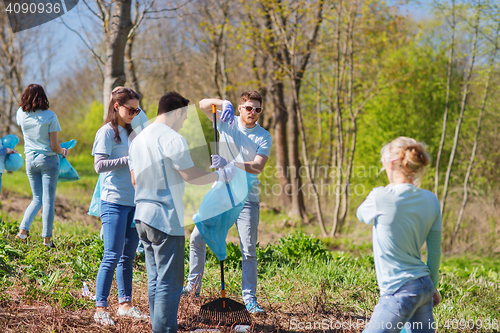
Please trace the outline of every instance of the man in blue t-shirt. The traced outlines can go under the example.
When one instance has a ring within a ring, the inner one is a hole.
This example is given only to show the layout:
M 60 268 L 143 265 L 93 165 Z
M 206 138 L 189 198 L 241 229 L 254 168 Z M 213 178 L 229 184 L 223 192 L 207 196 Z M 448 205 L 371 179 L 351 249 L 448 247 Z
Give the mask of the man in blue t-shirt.
M 212 168 L 221 168 L 228 164 L 228 161 L 233 161 L 235 166 L 249 173 L 258 174 L 262 172 L 269 157 L 272 144 L 271 134 L 257 123 L 262 110 L 262 97 L 257 91 L 247 91 L 240 96 L 240 104 L 238 108 L 240 116 L 235 116 L 233 107 L 230 101 L 217 99 L 204 99 L 200 101 L 200 108 L 209 119 L 213 120 L 212 104 L 223 111 L 217 113 L 217 128 L 220 134 L 220 145 L 219 149 L 220 155 L 212 155 Z M 257 260 L 256 249 L 259 219 L 259 192 L 257 179 L 253 186 L 236 223 L 240 241 L 242 256 L 242 293 L 243 299 L 249 312 L 255 314 L 265 313 L 258 304 L 256 296 L 257 280 Z M 196 226 L 190 238 L 190 273 L 188 279 L 188 284 L 184 289 L 184 294 L 190 293 L 193 289 L 195 294 L 199 294 L 201 287 L 201 281 L 204 269 L 206 254 L 206 244 L 202 239 Z
M 135 200 L 136 208 L 134 217 L 138 235 L 144 246 L 148 281 L 148 291 L 151 322 L 154 333 L 163 332 L 177 332 L 177 314 L 182 290 L 184 271 L 184 224 L 183 197 L 185 182 L 196 185 L 202 185 L 220 181 L 230 181 L 237 171 L 231 163 L 224 168 L 215 172 L 207 172 L 194 166 L 186 140 L 178 133 L 187 117 L 187 106 L 189 101 L 176 92 L 169 92 L 160 99 L 158 110 L 158 116 L 154 122 L 148 126 L 132 141 L 129 151 L 129 165 L 132 183 L 135 188 Z

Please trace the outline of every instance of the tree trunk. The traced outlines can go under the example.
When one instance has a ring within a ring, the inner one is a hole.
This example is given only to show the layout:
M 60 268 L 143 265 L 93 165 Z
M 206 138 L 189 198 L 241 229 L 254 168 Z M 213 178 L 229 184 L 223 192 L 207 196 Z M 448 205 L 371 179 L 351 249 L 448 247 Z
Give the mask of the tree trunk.
M 304 219 L 305 215 L 304 198 L 303 199 L 302 180 L 300 175 L 301 167 L 301 163 L 299 157 L 299 150 L 298 139 L 299 133 L 298 129 L 297 108 L 298 107 L 295 101 L 292 102 L 288 109 L 288 132 L 289 156 L 291 191 L 291 208 L 289 213 L 292 218 Z
M 103 92 L 104 115 L 104 119 L 106 119 L 111 92 L 115 87 L 124 85 L 126 81 L 125 67 L 124 64 L 125 50 L 129 32 L 133 26 L 131 19 L 131 0 L 116 0 L 112 11 L 113 13 L 105 38 L 106 55 L 105 68 L 105 74 Z
M 297 86 L 296 80 L 292 87 L 294 100 L 294 104 L 297 105 L 297 115 L 298 123 L 300 131 L 300 135 L 302 147 L 302 151 L 304 163 L 308 180 L 310 184 L 310 189 L 312 192 L 314 203 L 316 210 L 317 214 L 317 218 L 320 226 L 323 238 L 328 236 L 324 222 L 322 214 L 320 199 L 318 192 L 312 173 L 311 168 L 309 164 L 309 159 L 307 149 L 306 134 L 301 111 Z
M 434 192 L 436 196 L 438 196 L 439 180 L 439 172 L 440 162 L 445 140 L 448 114 L 449 108 L 449 99 L 451 87 L 452 69 L 454 54 L 455 30 L 456 23 L 455 18 L 455 2 L 456 1 L 452 0 L 452 22 L 451 26 L 452 30 L 452 38 L 449 53 L 448 69 L 447 80 L 447 86 L 445 107 L 445 111 L 443 117 L 443 125 L 441 139 L 439 147 L 436 161 L 435 180 L 435 187 Z
M 291 188 L 289 170 L 288 142 L 287 137 L 287 131 L 288 115 L 284 99 L 284 85 L 281 79 L 274 77 L 271 90 L 273 99 L 275 123 L 274 130 L 274 138 L 273 143 L 276 148 L 276 172 L 280 187 L 280 201 L 282 208 L 289 207 L 291 202 Z
M 463 93 L 459 118 L 456 126 L 453 147 L 451 152 L 447 170 L 446 175 L 442 199 L 441 202 L 441 214 L 444 213 L 447 196 L 450 177 L 453 164 L 456 153 L 461 126 L 469 92 L 469 86 L 475 62 L 475 59 L 477 51 L 477 44 L 479 29 L 479 21 L 480 17 L 479 12 L 480 8 L 478 5 L 478 11 L 476 21 L 474 27 L 474 31 L 471 60 L 469 66 L 467 76 L 464 83 Z
M 142 94 L 140 90 L 136 69 L 133 57 L 133 48 L 135 39 L 135 35 L 134 35 L 129 38 L 129 39 L 127 43 L 126 53 L 125 53 L 127 64 L 128 74 L 130 78 L 129 79 L 132 89 L 139 94 L 140 98 L 139 102 L 141 108 L 143 107 L 142 102 Z
M 468 198 L 468 184 L 471 172 L 477 149 L 479 137 L 481 132 L 482 117 L 485 109 L 486 103 L 488 97 L 493 68 L 494 68 L 494 63 L 498 49 L 498 33 L 500 30 L 500 23 L 497 28 L 496 39 L 494 43 L 495 47 L 493 54 L 490 61 L 485 88 L 482 100 L 480 111 L 478 116 L 478 120 L 476 134 L 466 175 L 464 181 L 464 195 L 462 204 L 453 234 L 450 238 L 450 245 L 451 247 L 458 234 L 460 228 L 464 213 Z
M 336 128 L 336 139 L 337 143 L 335 146 L 335 154 L 334 152 L 335 160 L 336 177 L 335 188 L 335 203 L 333 215 L 332 229 L 330 232 L 330 236 L 334 236 L 337 231 L 339 222 L 339 213 L 342 195 L 341 191 L 343 179 L 342 178 L 343 147 L 344 145 L 343 140 L 342 111 L 340 101 L 340 97 L 342 89 L 341 65 L 340 26 L 342 19 L 342 4 L 339 4 L 339 7 L 337 17 L 336 40 L 336 45 L 337 63 L 333 66 L 334 70 L 335 86 L 334 91 L 335 95 L 335 99 L 331 107 L 334 111 L 334 115 Z

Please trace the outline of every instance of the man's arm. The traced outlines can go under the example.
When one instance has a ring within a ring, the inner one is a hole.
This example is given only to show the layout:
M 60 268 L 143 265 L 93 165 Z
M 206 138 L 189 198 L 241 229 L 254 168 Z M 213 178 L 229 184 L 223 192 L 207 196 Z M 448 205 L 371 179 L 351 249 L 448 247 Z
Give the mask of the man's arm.
M 221 109 L 223 100 L 214 98 L 210 98 L 208 99 L 204 99 L 199 102 L 199 106 L 200 108 L 207 117 L 212 121 L 213 121 L 212 105 L 216 105 L 216 108 Z M 219 115 L 217 112 L 217 121 L 220 121 Z
M 134 172 L 133 170 L 130 170 L 131 176 L 131 182 L 135 190 L 136 184 Z
M 178 171 L 183 179 L 190 184 L 197 185 L 203 185 L 212 183 L 218 180 L 218 176 L 216 172 L 207 172 L 198 168 L 193 166 L 193 167 L 186 169 L 182 170 L 178 170 Z
M 260 174 L 263 170 L 268 160 L 268 157 L 264 155 L 258 154 L 253 161 L 247 162 L 234 162 L 236 167 L 237 167 L 244 170 L 249 173 L 254 174 Z

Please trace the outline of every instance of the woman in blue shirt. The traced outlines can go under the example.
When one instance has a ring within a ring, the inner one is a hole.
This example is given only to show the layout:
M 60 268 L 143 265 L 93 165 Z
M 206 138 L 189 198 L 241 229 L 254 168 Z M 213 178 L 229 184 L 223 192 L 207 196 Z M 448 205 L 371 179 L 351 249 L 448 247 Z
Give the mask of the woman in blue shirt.
M 21 126 L 24 142 L 26 161 L 26 170 L 34 198 L 26 210 L 19 228 L 17 238 L 25 242 L 32 223 L 36 215 L 43 206 L 42 217 L 43 227 L 42 231 L 43 243 L 49 248 L 56 248 L 51 240 L 55 211 L 55 196 L 59 172 L 59 154 L 65 157 L 68 155 L 68 150 L 60 146 L 58 139 L 58 133 L 61 129 L 56 113 L 49 110 L 49 101 L 42 86 L 35 84 L 31 84 L 25 88 L 21 98 L 21 103 L 16 115 L 17 124 Z
M 112 92 L 106 121 L 96 134 L 93 150 L 94 162 L 94 167 L 97 173 L 103 173 L 103 187 L 101 193 L 101 216 L 104 247 L 104 253 L 96 279 L 96 312 L 93 319 L 98 323 L 104 325 L 113 325 L 114 323 L 107 311 L 109 294 L 115 270 L 119 297 L 118 315 L 139 318 L 144 317 L 137 307 L 132 307 L 132 276 L 133 264 L 139 239 L 135 228 L 132 224 L 135 211 L 134 196 L 134 191 L 128 166 L 128 159 L 129 137 L 132 132 L 131 122 L 140 111 L 138 94 L 130 88 L 120 87 Z
M 410 138 L 400 137 L 383 147 L 381 151 L 383 165 L 390 183 L 385 187 L 374 188 L 357 210 L 357 216 L 360 221 L 369 224 L 373 223 L 373 247 L 376 273 L 381 297 L 364 332 L 400 332 L 404 327 L 407 332 L 435 332 L 435 326 L 432 310 L 441 300 L 437 289 L 441 251 L 441 239 L 442 221 L 439 202 L 433 193 L 419 188 L 425 168 L 429 163 L 430 159 L 424 145 Z M 427 245 L 428 255 L 427 265 L 421 260 L 420 249 L 425 241 Z

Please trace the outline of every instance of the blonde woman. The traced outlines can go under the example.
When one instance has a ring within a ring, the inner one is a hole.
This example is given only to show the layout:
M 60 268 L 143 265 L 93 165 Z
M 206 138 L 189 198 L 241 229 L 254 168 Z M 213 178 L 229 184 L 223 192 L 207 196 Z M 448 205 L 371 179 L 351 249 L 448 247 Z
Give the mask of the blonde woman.
M 426 166 L 431 162 L 424 145 L 411 138 L 399 137 L 383 147 L 381 151 L 382 160 L 389 182 L 387 186 L 374 188 L 357 210 L 357 217 L 362 222 L 373 225 L 373 246 L 376 274 L 381 297 L 364 332 L 399 332 L 404 328 L 409 332 L 435 332 L 435 326 L 432 310 L 441 300 L 437 289 L 441 251 L 441 241 L 442 219 L 438 200 L 433 193 L 419 188 Z M 426 241 L 428 252 L 428 259 L 426 265 L 421 259 L 420 249 Z

